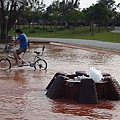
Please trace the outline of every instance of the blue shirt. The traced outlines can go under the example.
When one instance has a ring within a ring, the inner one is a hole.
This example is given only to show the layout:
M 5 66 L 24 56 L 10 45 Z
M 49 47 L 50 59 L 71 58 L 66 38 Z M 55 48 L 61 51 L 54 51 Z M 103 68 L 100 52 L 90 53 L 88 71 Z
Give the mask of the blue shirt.
M 28 46 L 28 40 L 27 36 L 23 33 L 19 35 L 17 39 L 20 41 L 20 48 L 26 48 L 27 50 Z

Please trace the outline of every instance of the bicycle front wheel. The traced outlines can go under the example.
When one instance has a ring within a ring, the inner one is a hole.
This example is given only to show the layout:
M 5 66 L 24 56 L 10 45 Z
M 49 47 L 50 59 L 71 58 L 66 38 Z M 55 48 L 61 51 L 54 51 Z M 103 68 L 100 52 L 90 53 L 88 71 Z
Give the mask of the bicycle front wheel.
M 35 63 L 34 68 L 37 69 L 41 69 L 46 70 L 47 68 L 47 62 L 46 61 L 42 59 L 38 59 Z
M 0 69 L 5 70 L 12 68 L 11 67 L 11 63 L 9 59 L 1 59 L 0 62 Z

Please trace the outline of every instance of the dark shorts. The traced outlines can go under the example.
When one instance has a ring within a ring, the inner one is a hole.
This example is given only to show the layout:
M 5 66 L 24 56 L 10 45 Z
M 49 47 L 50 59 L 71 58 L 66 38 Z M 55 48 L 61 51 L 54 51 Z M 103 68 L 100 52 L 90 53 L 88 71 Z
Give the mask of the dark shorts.
M 19 56 L 22 52 L 24 52 L 28 49 L 24 48 L 20 48 L 16 50 L 16 52 Z

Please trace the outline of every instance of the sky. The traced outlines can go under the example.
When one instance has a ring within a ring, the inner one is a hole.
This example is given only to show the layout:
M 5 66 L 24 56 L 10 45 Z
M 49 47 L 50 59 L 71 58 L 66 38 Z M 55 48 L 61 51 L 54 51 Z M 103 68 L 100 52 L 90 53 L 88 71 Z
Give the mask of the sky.
M 80 8 L 82 9 L 83 8 L 87 8 L 91 6 L 92 4 L 96 4 L 97 0 L 80 0 Z M 53 0 L 43 0 L 44 2 L 47 6 L 51 4 Z M 116 4 L 120 3 L 120 0 L 115 0 Z M 62 0 L 60 0 L 60 1 L 61 1 Z M 86 1 L 87 1 L 87 2 L 86 3 Z

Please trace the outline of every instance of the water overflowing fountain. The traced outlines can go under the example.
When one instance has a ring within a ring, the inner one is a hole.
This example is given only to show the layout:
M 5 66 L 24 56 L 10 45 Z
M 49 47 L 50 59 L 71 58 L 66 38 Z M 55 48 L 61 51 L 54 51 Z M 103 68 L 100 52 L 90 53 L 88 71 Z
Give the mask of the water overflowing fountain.
M 57 73 L 55 75 L 46 88 L 47 90 L 47 91 L 46 95 L 50 98 L 56 99 L 57 98 L 72 99 L 76 100 L 80 103 L 85 104 L 95 104 L 99 102 L 99 100 L 120 100 L 120 86 L 116 79 L 113 78 L 110 74 L 104 73 L 100 74 L 102 75 L 102 77 L 99 81 L 95 81 L 95 73 L 92 79 L 85 71 L 76 71 L 75 74 Z M 96 77 L 101 77 L 99 76 L 98 76 Z

